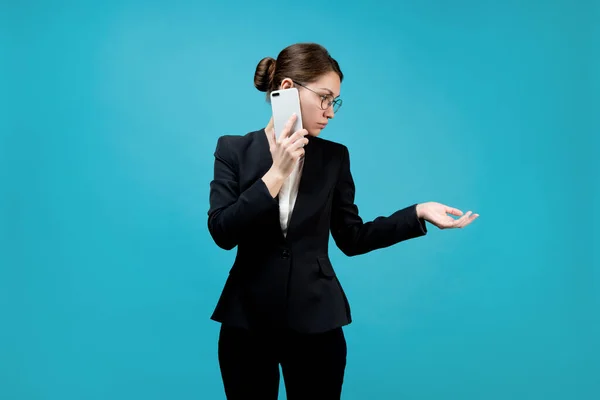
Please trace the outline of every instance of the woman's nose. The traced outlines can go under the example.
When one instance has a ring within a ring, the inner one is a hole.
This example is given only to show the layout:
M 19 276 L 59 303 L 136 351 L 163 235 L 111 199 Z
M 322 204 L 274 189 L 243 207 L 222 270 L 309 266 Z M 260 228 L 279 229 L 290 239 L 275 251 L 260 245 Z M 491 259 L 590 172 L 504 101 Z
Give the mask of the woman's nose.
M 325 110 L 325 116 L 330 119 L 332 119 L 334 118 L 333 105 L 329 107 Z

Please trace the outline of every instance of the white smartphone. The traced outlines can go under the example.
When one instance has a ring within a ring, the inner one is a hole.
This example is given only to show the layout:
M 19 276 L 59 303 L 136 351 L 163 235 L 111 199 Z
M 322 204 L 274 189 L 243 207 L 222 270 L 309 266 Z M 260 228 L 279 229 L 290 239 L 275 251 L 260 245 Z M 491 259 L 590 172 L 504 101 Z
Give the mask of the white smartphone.
M 292 134 L 299 130 L 303 129 L 302 122 L 302 118 L 299 95 L 297 88 L 288 88 L 290 89 L 285 89 L 273 91 L 270 95 L 274 124 L 275 135 L 278 140 L 284 128 L 291 116 L 295 113 L 297 118 L 292 128 L 291 134 Z

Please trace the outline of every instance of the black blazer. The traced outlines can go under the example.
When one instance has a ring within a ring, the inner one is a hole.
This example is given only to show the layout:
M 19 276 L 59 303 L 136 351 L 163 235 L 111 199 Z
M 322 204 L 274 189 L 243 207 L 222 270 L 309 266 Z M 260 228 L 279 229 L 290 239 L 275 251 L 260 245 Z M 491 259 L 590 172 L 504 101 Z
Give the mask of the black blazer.
M 416 204 L 398 211 L 387 217 L 379 217 L 369 222 L 364 223 L 354 202 L 355 188 L 350 169 L 349 153 L 346 146 L 320 138 L 309 138 L 309 143 L 305 148 L 305 159 L 297 198 L 285 238 L 280 227 L 278 198 L 273 198 L 261 178 L 271 167 L 272 161 L 265 129 L 242 135 L 222 135 L 218 140 L 215 153 L 214 178 L 210 184 L 210 207 L 208 213 L 208 229 L 216 244 L 223 249 L 230 250 L 237 246 L 237 254 L 211 319 L 233 326 L 255 329 L 290 328 L 303 333 L 321 332 L 349 324 L 352 320 L 349 304 L 328 255 L 329 231 L 340 250 L 348 256 L 359 255 L 427 234 L 425 221 L 416 216 Z

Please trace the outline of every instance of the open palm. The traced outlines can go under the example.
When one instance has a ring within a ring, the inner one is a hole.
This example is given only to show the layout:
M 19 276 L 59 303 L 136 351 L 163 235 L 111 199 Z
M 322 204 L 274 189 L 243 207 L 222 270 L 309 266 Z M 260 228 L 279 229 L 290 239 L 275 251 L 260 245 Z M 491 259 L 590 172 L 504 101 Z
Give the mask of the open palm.
M 470 211 L 464 214 L 461 210 L 436 202 L 428 202 L 417 205 L 417 213 L 419 217 L 424 219 L 437 227 L 441 229 L 458 228 L 463 228 L 470 224 L 479 217 L 479 214 L 475 214 Z M 460 216 L 460 218 L 455 218 L 452 216 Z

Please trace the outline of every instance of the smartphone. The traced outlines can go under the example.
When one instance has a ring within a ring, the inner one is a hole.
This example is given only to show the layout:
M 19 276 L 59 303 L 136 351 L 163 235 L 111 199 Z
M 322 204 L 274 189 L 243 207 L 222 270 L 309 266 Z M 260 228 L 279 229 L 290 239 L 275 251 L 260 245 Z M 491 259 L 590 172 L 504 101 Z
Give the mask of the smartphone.
M 278 140 L 284 128 L 291 116 L 295 113 L 297 118 L 292 128 L 291 133 L 292 134 L 299 130 L 303 129 L 299 94 L 297 88 L 288 88 L 271 92 L 270 96 L 274 125 L 275 135 Z

